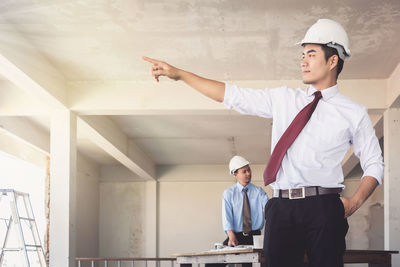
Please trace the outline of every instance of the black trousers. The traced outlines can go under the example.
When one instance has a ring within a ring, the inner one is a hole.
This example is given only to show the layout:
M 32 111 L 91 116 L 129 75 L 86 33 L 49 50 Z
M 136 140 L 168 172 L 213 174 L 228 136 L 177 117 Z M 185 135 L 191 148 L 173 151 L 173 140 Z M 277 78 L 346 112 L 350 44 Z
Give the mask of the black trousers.
M 242 232 L 238 233 L 235 232 L 235 235 L 238 241 L 238 244 L 241 245 L 253 245 L 253 235 L 260 235 L 261 233 L 260 229 L 255 231 L 252 231 L 249 235 L 245 236 L 244 236 Z M 225 264 L 205 264 L 206 267 L 224 267 L 227 265 Z M 246 263 L 242 264 L 242 267 L 250 267 L 253 265 L 250 263 Z M 223 245 L 227 246 L 229 241 L 229 237 L 223 241 Z
M 257 231 L 253 231 L 246 236 L 241 232 L 237 233 L 236 232 L 234 233 L 238 241 L 238 244 L 241 245 L 253 245 L 253 235 L 259 235 L 261 234 L 261 230 L 255 230 Z M 223 241 L 223 245 L 228 246 L 229 238 L 228 236 L 227 239 Z
M 313 196 L 302 199 L 294 199 L 273 198 L 268 201 L 265 208 L 265 212 L 264 255 L 267 267 L 298 267 L 303 266 L 304 256 L 307 252 L 309 267 L 336 267 L 343 266 L 343 256 L 345 249 L 345 236 L 348 230 L 348 226 L 347 219 L 344 219 L 344 208 L 342 203 L 338 194 Z

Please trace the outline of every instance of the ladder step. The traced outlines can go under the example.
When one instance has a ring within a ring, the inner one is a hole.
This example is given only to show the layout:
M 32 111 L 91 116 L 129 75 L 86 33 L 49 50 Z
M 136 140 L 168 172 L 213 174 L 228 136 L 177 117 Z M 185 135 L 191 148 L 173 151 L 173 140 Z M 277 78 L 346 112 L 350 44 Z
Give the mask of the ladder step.
M 0 247 L 0 267 L 2 266 L 3 257 L 6 252 L 13 253 L 20 253 L 25 255 L 29 267 L 32 259 L 28 258 L 28 253 L 37 253 L 38 255 L 41 267 L 46 267 L 46 262 L 43 249 L 41 244 L 36 222 L 35 221 L 32 208 L 29 197 L 29 194 L 18 192 L 14 190 L 0 189 L 0 197 L 0 201 L 6 198 L 10 203 L 10 208 L 9 213 L 11 213 L 9 219 L 2 217 L 6 217 L 1 214 L 0 221 L 1 223 L 5 222 L 7 229 L 2 249 Z M 19 237 L 19 247 L 12 247 L 7 247 L 8 239 L 11 232 L 15 232 Z M 33 237 L 32 244 L 26 244 L 24 238 L 25 230 L 30 231 Z M 22 221 L 30 222 L 25 224 L 29 226 L 29 230 L 25 227 L 21 227 Z M 19 208 L 23 207 L 26 213 L 20 214 Z M 11 231 L 12 227 L 15 227 L 14 224 L 18 225 L 16 231 Z
M 24 246 L 29 247 L 41 248 L 41 246 L 39 245 L 32 245 L 28 244 Z
M 30 252 L 34 251 L 37 252 L 39 250 L 35 249 L 26 249 L 26 251 Z
M 0 248 L 0 250 L 5 251 L 3 252 L 10 251 L 20 251 L 23 249 L 21 248 Z
M 35 221 L 33 218 L 21 217 L 18 218 L 21 220 L 34 221 Z

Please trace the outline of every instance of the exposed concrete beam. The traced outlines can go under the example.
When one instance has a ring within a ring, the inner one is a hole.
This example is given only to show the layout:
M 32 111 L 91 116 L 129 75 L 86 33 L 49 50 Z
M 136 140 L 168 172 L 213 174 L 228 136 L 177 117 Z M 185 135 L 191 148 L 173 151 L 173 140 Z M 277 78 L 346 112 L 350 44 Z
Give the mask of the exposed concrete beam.
M 100 182 L 143 182 L 143 179 L 124 166 L 122 165 L 102 165 L 100 169 Z
M 399 63 L 388 79 L 387 84 L 387 107 L 394 108 L 400 108 L 400 63 Z
M 4 117 L 0 116 L 0 127 L 8 133 L 12 135 L 28 145 L 32 146 L 45 154 L 49 155 L 50 151 L 50 135 L 35 125 L 25 118 L 17 117 Z
M 101 82 L 93 82 L 89 81 L 73 82 L 68 82 L 68 93 L 69 105 L 72 110 L 82 115 L 124 115 L 147 114 L 225 114 L 231 112 L 221 104 L 207 98 L 189 87 L 182 82 L 169 81 L 165 79 L 158 83 L 152 81 L 144 82 L 123 81 Z M 370 110 L 379 110 L 383 111 L 386 107 L 386 90 L 387 80 L 382 80 L 344 80 L 339 82 L 339 87 L 341 92 L 357 102 L 365 106 Z M 241 86 L 259 89 L 266 88 L 272 88 L 284 85 L 295 87 L 305 87 L 302 81 L 294 80 L 289 80 L 285 81 L 233 81 L 230 82 Z
M 198 164 L 194 165 L 191 164 L 187 165 L 157 165 L 158 179 L 159 182 L 224 182 L 228 182 L 232 181 L 232 177 L 229 173 L 227 164 L 208 164 L 210 165 Z M 252 176 L 252 182 L 263 182 L 263 173 L 265 169 L 265 164 L 251 164 Z M 212 177 L 208 175 L 204 175 L 204 169 L 214 174 Z
M 39 99 L 44 104 L 54 108 L 65 108 L 67 103 L 66 84 L 66 80 L 46 59 L 40 52 L 13 27 L 13 25 L 0 18 L 0 34 L 1 38 L 0 45 L 0 74 L 17 86 L 21 88 L 34 97 Z
M 344 160 L 342 162 L 343 174 L 345 178 L 356 166 L 359 162 L 359 158 L 354 154 L 353 147 L 351 147 L 345 156 Z M 371 121 L 374 128 L 375 128 L 375 132 L 378 139 L 381 139 L 383 136 L 383 115 L 377 114 L 370 114 Z
M 128 139 L 128 156 L 133 162 L 139 166 L 144 170 L 148 170 L 147 171 L 153 179 L 156 179 L 156 165 L 151 158 L 146 155 L 136 144 L 133 139 Z M 136 174 L 140 174 L 137 171 Z
M 6 80 L 0 80 L 0 116 L 27 116 L 44 115 L 48 116 L 51 112 L 51 108 L 48 106 L 41 103 L 38 99 L 34 98 L 25 91 Z
M 155 163 L 143 152 L 130 140 L 128 138 L 109 118 L 98 116 L 81 116 L 78 121 L 78 129 L 92 141 L 130 170 L 143 179 L 156 179 Z M 131 150 L 130 146 L 135 147 L 135 150 Z M 131 151 L 135 153 L 135 155 L 130 155 Z

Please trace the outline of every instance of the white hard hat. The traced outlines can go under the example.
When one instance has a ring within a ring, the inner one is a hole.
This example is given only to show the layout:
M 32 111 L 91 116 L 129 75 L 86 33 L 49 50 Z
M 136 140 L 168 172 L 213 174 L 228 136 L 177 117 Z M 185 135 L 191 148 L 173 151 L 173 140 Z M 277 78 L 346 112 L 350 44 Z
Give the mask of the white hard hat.
M 328 19 L 319 19 L 316 23 L 311 26 L 306 33 L 306 34 L 302 41 L 298 43 L 302 45 L 307 43 L 322 44 L 332 47 L 338 50 L 339 57 L 343 60 L 351 55 L 349 47 L 349 40 L 345 30 L 338 22 Z
M 244 158 L 236 155 L 230 161 L 229 166 L 230 174 L 232 174 L 237 170 L 251 163 Z

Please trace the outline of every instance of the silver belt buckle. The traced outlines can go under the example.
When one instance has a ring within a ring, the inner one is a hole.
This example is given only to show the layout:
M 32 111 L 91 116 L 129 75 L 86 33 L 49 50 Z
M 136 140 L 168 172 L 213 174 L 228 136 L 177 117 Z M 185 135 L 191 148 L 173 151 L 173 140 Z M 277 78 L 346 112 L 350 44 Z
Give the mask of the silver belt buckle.
M 249 236 L 249 233 L 242 232 L 243 236 Z
M 301 199 L 305 198 L 305 187 L 297 187 L 299 188 L 295 188 L 289 189 L 289 199 Z

